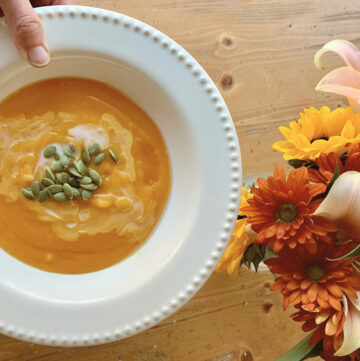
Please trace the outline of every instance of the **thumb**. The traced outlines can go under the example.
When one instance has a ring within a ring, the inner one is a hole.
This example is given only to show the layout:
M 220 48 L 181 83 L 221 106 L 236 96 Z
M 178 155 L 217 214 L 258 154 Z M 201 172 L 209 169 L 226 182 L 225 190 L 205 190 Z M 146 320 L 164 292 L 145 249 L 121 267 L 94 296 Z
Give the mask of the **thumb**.
M 32 7 L 29 0 L 0 0 L 0 4 L 8 23 L 13 36 L 14 42 L 21 56 L 28 60 L 33 66 L 42 67 L 49 63 L 50 58 L 41 22 L 38 16 Z

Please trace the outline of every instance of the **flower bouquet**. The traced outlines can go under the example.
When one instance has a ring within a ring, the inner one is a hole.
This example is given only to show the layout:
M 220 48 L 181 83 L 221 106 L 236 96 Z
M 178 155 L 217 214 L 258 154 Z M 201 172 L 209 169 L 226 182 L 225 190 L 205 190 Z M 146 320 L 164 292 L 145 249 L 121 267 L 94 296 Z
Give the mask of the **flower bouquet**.
M 334 40 L 325 45 L 315 56 L 315 64 L 322 69 L 321 58 L 326 51 L 334 51 L 342 57 L 347 65 L 329 73 L 321 80 L 316 89 L 321 91 L 337 93 L 347 97 L 351 107 L 332 110 L 325 106 L 320 109 L 306 108 L 298 120 L 279 128 L 285 140 L 274 143 L 273 149 L 283 153 L 283 157 L 293 169 L 287 175 L 281 165 L 276 166 L 273 174 L 266 179 L 260 178 L 250 190 L 243 187 L 239 215 L 231 240 L 217 268 L 216 272 L 227 271 L 231 277 L 236 277 L 242 263 L 257 268 L 262 261 L 276 277 L 271 289 L 283 294 L 283 309 L 294 307 L 293 321 L 302 322 L 302 329 L 310 334 L 278 361 L 300 361 L 319 355 L 326 361 L 360 361 L 360 112 L 360 53 L 352 43 L 342 40 Z

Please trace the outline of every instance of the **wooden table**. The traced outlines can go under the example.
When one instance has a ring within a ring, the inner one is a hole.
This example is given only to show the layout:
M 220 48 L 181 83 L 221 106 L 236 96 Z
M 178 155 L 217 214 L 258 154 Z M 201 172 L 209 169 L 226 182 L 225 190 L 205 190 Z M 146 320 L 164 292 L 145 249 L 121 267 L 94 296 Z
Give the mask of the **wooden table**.
M 230 109 L 237 129 L 242 151 L 244 175 L 262 171 L 271 171 L 276 163 L 283 162 L 280 155 L 271 151 L 271 143 L 280 137 L 277 127 L 297 118 L 298 113 L 305 107 L 313 105 L 318 107 L 326 103 L 333 107 L 346 106 L 343 98 L 317 93 L 313 90 L 322 73 L 313 67 L 313 54 L 329 39 L 343 38 L 354 41 L 360 46 L 360 5 L 358 0 L 129 0 L 75 0 L 76 4 L 107 8 L 135 17 L 161 30 L 177 41 L 193 55 L 207 71 L 220 89 Z M 257 275 L 244 269 L 237 280 L 231 280 L 225 275 L 213 275 L 200 292 L 182 309 L 159 325 L 137 336 L 108 345 L 80 348 L 58 348 L 39 346 L 18 341 L 4 336 L 0 336 L 0 360 L 66 361 L 273 361 L 303 337 L 299 324 L 292 322 L 282 310 L 280 294 L 268 291 L 273 278 L 264 272 Z M 335 57 L 329 55 L 324 62 L 329 69 L 342 63 Z

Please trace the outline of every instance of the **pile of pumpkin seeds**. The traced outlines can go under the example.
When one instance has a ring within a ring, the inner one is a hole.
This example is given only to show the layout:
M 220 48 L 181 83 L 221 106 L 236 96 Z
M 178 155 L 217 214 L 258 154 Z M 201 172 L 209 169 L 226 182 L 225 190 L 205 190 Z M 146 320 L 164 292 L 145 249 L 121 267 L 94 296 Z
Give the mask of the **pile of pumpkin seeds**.
M 99 188 L 102 184 L 102 179 L 99 173 L 95 169 L 88 167 L 93 157 L 93 161 L 95 165 L 100 165 L 104 160 L 107 154 L 101 148 L 99 144 L 94 144 L 89 147 L 85 146 L 82 149 L 81 154 L 74 144 L 70 143 L 63 147 L 62 154 L 57 153 L 57 148 L 53 145 L 48 146 L 43 153 L 44 157 L 53 159 L 51 166 L 45 168 L 45 172 L 44 177 L 39 180 L 34 180 L 30 187 L 22 189 L 25 197 L 31 200 L 37 198 L 40 203 L 44 202 L 50 197 L 56 201 L 63 202 L 80 199 L 87 200 L 91 198 L 93 191 Z M 116 154 L 112 149 L 108 149 L 108 153 L 114 162 L 118 163 L 118 158 Z

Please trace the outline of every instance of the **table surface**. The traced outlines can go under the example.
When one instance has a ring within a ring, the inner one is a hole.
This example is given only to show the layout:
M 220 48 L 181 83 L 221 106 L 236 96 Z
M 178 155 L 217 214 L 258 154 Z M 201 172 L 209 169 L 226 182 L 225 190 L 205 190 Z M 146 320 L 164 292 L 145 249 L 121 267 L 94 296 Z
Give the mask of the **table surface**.
M 332 39 L 343 38 L 360 45 L 360 5 L 358 0 L 147 0 L 74 0 L 76 4 L 107 8 L 135 17 L 161 30 L 178 42 L 195 57 L 210 75 L 221 91 L 233 117 L 241 147 L 245 175 L 257 172 L 271 171 L 274 165 L 282 161 L 281 156 L 270 149 L 273 141 L 281 138 L 276 127 L 295 119 L 303 108 L 311 105 L 319 107 L 324 104 L 334 107 L 347 105 L 345 100 L 339 97 L 318 93 L 313 90 L 323 73 L 313 67 L 313 55 L 324 43 Z M 273 361 L 301 339 L 303 335 L 298 324 L 291 321 L 288 317 L 291 312 L 282 312 L 280 294 L 268 291 L 273 278 L 267 273 L 255 274 L 244 269 L 237 280 L 231 280 L 225 275 L 214 274 L 196 296 L 178 312 L 157 326 L 134 337 L 104 346 L 77 348 L 58 348 L 35 345 L 0 336 L 0 361 L 10 360 L 23 361 L 188 361 Z M 342 63 L 334 56 L 329 56 L 324 62 L 329 69 Z

